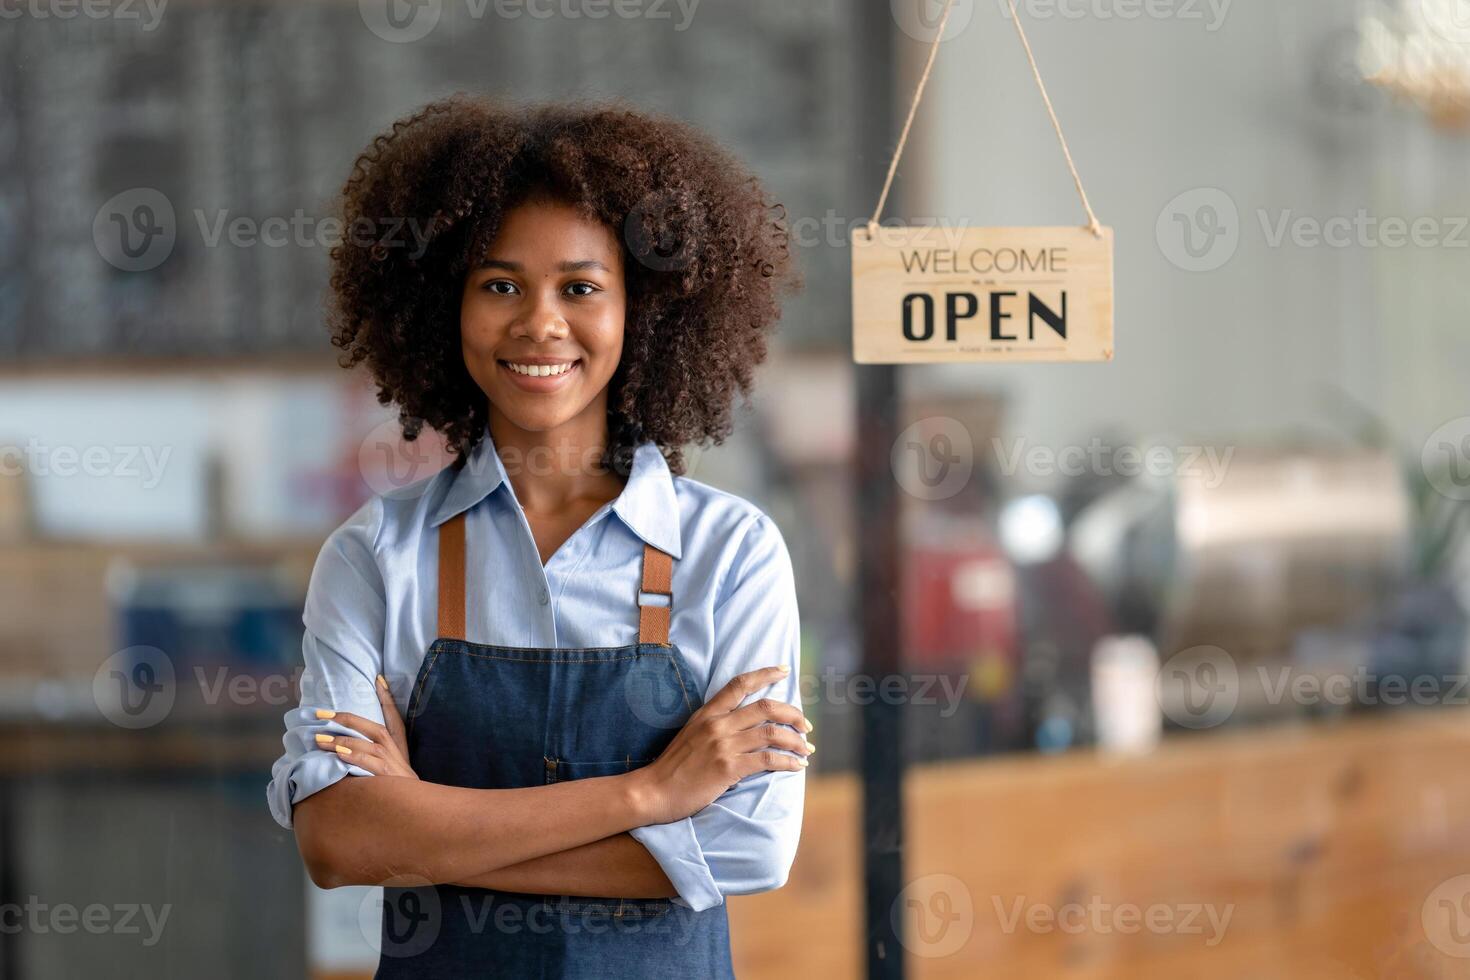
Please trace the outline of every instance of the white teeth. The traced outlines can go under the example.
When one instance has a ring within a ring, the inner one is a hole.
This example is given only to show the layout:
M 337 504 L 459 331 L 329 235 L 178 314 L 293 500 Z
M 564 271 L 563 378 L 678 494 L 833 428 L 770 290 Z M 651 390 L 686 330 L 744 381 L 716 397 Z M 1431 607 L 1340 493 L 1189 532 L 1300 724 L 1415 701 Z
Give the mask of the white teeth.
M 543 364 L 539 365 L 525 365 L 512 362 L 505 362 L 510 369 L 519 374 L 536 377 L 559 375 L 571 369 L 575 362 L 567 362 L 562 364 L 550 365 Z

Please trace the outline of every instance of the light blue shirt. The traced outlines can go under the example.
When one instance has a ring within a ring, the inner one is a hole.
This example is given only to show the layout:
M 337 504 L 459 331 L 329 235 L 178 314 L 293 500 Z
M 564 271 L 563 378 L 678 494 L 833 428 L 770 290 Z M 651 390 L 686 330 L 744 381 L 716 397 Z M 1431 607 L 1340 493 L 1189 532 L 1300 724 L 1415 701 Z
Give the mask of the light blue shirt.
M 348 733 L 337 723 L 315 719 L 315 709 L 328 708 L 383 720 L 373 684 L 377 673 L 386 676 L 401 711 L 437 627 L 437 525 L 466 511 L 467 638 L 473 643 L 535 648 L 623 646 L 638 643 L 637 593 L 645 542 L 674 556 L 671 635 L 708 699 L 738 673 L 787 663 L 792 673 L 759 694 L 799 705 L 799 619 L 791 560 L 781 532 L 767 515 L 744 499 L 685 477 L 674 477 L 654 443 L 639 446 L 623 493 L 593 514 L 543 566 L 528 523 L 488 432 L 459 472 L 452 469 L 368 502 L 328 537 L 315 564 L 305 604 L 301 703 L 285 715 L 284 755 L 275 763 L 267 795 L 274 819 L 290 829 L 293 804 L 349 775 L 371 775 L 314 746 L 317 732 Z M 672 882 L 682 903 L 698 911 L 718 905 L 725 895 L 757 893 L 783 885 L 794 857 L 802 818 L 805 771 L 749 776 L 689 819 L 632 829 Z

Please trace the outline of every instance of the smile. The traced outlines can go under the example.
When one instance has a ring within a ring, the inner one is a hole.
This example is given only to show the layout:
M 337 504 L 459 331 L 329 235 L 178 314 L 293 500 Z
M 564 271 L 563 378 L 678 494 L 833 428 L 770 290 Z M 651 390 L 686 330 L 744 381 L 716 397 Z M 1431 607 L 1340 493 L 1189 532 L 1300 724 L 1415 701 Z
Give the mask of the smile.
M 578 359 L 563 362 L 551 363 L 528 363 L 499 360 L 498 364 L 507 374 L 511 382 L 522 390 L 541 393 L 555 391 L 567 383 L 569 379 L 575 375 L 582 362 Z
M 559 375 L 571 370 L 575 365 L 577 361 L 570 361 L 558 364 L 525 364 L 507 361 L 500 362 L 518 374 L 534 377 L 543 377 Z

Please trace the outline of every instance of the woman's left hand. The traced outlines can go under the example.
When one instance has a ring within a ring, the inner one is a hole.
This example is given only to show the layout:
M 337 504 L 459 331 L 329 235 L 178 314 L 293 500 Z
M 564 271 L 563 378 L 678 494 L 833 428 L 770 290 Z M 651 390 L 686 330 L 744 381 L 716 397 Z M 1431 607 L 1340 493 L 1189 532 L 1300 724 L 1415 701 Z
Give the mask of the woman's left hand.
M 319 709 L 316 714 L 319 719 L 331 719 L 365 737 L 358 738 L 326 734 L 316 734 L 317 749 L 338 753 L 344 760 L 375 775 L 403 776 L 418 779 L 410 764 L 404 725 L 386 681 L 379 674 L 376 687 L 386 724 L 382 725 L 356 714 Z

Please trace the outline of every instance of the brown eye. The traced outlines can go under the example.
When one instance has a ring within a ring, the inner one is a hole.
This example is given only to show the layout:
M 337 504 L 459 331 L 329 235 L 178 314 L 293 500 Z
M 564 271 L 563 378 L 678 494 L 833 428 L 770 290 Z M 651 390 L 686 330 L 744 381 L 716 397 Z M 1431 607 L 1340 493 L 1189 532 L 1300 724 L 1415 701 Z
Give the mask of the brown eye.
M 580 281 L 570 284 L 567 288 L 569 292 L 576 296 L 588 296 L 599 290 L 598 287 L 592 283 L 584 281 Z
M 502 279 L 490 280 L 481 286 L 482 290 L 501 295 L 513 295 L 517 290 L 513 282 Z

